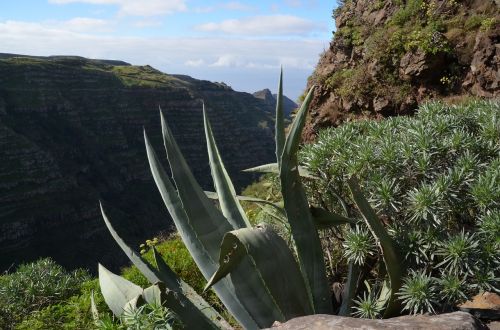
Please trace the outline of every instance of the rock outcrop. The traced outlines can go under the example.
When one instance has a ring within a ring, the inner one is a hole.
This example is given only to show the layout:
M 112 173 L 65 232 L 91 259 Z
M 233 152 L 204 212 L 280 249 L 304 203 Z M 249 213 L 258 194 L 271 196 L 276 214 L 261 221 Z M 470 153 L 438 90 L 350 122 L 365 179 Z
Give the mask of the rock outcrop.
M 364 319 L 321 314 L 296 318 L 279 325 L 274 326 L 269 329 L 278 330 L 356 330 L 360 329 L 369 330 L 400 330 L 404 329 L 421 330 L 472 330 L 487 329 L 478 321 L 472 317 L 469 313 L 461 312 L 452 313 L 430 316 L 421 315 L 415 316 L 404 316 L 381 320 Z
M 228 170 L 239 190 L 254 179 L 241 173 L 242 169 L 274 161 L 274 147 L 272 127 L 274 108 L 248 93 L 236 92 L 226 85 L 197 80 L 187 76 L 164 74 L 149 66 L 137 67 L 118 61 L 92 60 L 76 57 L 60 57 L 42 58 L 13 56 L 4 54 L 0 58 L 0 257 L 0 272 L 13 264 L 44 256 L 50 256 L 67 268 L 86 266 L 94 270 L 98 261 L 107 265 L 121 266 L 125 260 L 105 228 L 98 209 L 98 200 L 104 202 L 120 230 L 133 246 L 162 230 L 169 229 L 171 222 L 151 176 L 143 142 L 143 126 L 146 130 L 160 155 L 164 155 L 160 129 L 158 106 L 162 108 L 176 138 L 194 174 L 205 189 L 212 190 L 202 119 L 202 99 L 206 105 L 216 139 Z
M 452 1 L 446 0 L 411 0 L 399 1 L 346 0 L 335 10 L 334 15 L 337 30 L 329 47 L 322 55 L 308 85 L 318 85 L 311 106 L 312 111 L 304 132 L 304 140 L 313 140 L 320 127 L 336 126 L 345 121 L 363 117 L 379 118 L 387 116 L 410 114 L 423 102 L 429 99 L 442 98 L 454 98 L 465 95 L 485 97 L 500 97 L 500 72 L 498 67 L 500 56 L 500 6 L 497 1 L 485 0 Z
M 275 108 L 276 104 L 277 96 L 277 94 L 272 94 L 270 90 L 268 89 L 263 89 L 263 90 L 253 93 L 254 97 L 258 98 L 262 100 L 271 107 Z M 290 118 L 291 114 L 298 106 L 296 103 L 289 98 L 287 96 L 283 95 L 283 108 L 284 114 L 286 118 Z

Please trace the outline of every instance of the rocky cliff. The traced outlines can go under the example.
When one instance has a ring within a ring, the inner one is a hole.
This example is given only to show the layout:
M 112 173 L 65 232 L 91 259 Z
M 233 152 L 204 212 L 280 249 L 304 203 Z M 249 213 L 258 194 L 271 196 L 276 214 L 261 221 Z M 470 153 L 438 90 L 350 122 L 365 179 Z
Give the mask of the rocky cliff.
M 335 125 L 350 119 L 364 117 L 381 117 L 412 113 L 420 103 L 433 98 L 451 98 L 466 95 L 485 97 L 498 97 L 500 92 L 500 74 L 498 65 L 500 58 L 500 2 L 491 0 L 376 0 L 343 0 L 333 14 L 337 28 L 330 46 L 322 55 L 308 85 L 318 85 L 311 108 L 312 112 L 304 134 L 305 140 L 312 140 L 320 127 Z
M 205 188 L 212 190 L 210 174 L 203 131 L 201 106 L 204 99 L 212 123 L 215 136 L 229 172 L 239 189 L 254 179 L 240 173 L 242 169 L 273 161 L 274 155 L 272 107 L 248 93 L 236 92 L 226 85 L 197 80 L 187 76 L 164 74 L 148 66 L 136 67 L 120 61 L 89 60 L 77 57 L 24 57 L 1 54 L 0 59 L 0 215 L 0 271 L 13 264 L 42 256 L 50 256 L 66 267 L 84 266 L 95 270 L 97 262 L 117 266 L 123 263 L 124 259 L 104 227 L 98 209 L 98 200 L 105 202 L 128 240 L 135 245 L 154 235 L 158 230 L 169 228 L 170 220 L 152 179 L 146 157 L 142 135 L 143 127 L 147 129 L 159 153 L 163 155 L 158 107 L 162 108 L 177 140 L 196 176 Z
M 256 97 L 260 99 L 267 103 L 269 106 L 275 108 L 276 106 L 277 94 L 272 94 L 272 92 L 268 89 L 263 89 L 252 94 Z M 283 96 L 283 108 L 284 114 L 286 118 L 290 118 L 291 114 L 298 106 L 296 103 L 289 98 L 284 95 Z

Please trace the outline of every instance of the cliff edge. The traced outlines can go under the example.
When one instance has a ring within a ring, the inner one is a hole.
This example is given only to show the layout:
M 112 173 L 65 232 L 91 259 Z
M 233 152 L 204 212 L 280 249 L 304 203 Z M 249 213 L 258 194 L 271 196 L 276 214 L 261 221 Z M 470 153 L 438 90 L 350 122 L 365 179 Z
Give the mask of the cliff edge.
M 304 139 L 311 141 L 321 127 L 336 126 L 342 122 L 357 118 L 368 117 L 376 118 L 413 113 L 419 104 L 429 99 L 458 97 L 465 95 L 493 98 L 500 95 L 500 74 L 498 65 L 500 58 L 500 2 L 491 0 L 376 0 L 344 0 L 333 13 L 337 28 L 329 47 L 322 55 L 313 74 L 309 79 L 308 86 L 318 85 L 311 106 L 310 118 L 304 132 Z

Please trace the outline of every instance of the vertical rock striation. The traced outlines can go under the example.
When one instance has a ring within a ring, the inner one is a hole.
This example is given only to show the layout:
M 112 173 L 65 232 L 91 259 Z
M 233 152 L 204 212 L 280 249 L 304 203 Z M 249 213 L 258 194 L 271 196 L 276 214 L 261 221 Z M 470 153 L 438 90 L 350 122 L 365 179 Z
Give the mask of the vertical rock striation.
M 203 129 L 201 105 L 204 100 L 213 125 L 214 133 L 230 174 L 240 189 L 254 178 L 241 173 L 242 169 L 272 161 L 274 154 L 272 123 L 274 109 L 250 94 L 234 91 L 226 85 L 197 80 L 189 77 L 164 74 L 148 66 L 138 67 L 117 61 L 89 60 L 77 57 L 53 57 L 45 58 L 14 56 L 3 53 L 0 57 L 0 213 L 0 271 L 13 264 L 43 256 L 50 256 L 66 267 L 88 267 L 93 270 L 97 262 L 119 266 L 125 261 L 105 229 L 98 210 L 98 199 L 107 205 L 124 236 L 134 245 L 169 227 L 171 223 L 149 171 L 142 135 L 143 126 L 147 130 L 159 154 L 163 156 L 158 105 L 162 108 L 177 140 L 195 175 L 205 189 L 212 190 Z

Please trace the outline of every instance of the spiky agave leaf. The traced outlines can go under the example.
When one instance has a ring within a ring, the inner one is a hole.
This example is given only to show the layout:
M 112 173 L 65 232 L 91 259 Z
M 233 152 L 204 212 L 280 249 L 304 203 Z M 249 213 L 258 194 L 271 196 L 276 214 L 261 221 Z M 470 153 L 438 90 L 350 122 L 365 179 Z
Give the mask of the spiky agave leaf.
M 165 204 L 183 241 L 204 277 L 208 280 L 217 269 L 217 262 L 218 246 L 225 232 L 232 231 L 232 226 L 220 215 L 217 220 L 206 215 L 204 211 L 206 204 L 202 204 L 198 199 L 193 197 L 189 201 L 189 191 L 182 190 L 183 194 L 177 192 L 172 184 L 151 145 L 146 133 L 144 132 L 145 141 L 148 159 L 153 177 Z M 224 279 L 213 287 L 217 294 L 234 318 L 247 329 L 258 329 L 259 327 L 253 317 L 248 313 L 235 294 L 234 287 L 229 279 Z M 177 184 L 183 186 L 197 184 L 176 144 L 161 114 L 166 148 L 173 165 L 172 172 L 177 176 Z M 185 210 L 191 206 L 191 218 Z M 184 202 L 187 198 L 186 206 L 180 196 L 184 196 Z M 221 238 L 217 243 L 217 237 Z M 198 217 L 196 213 L 200 213 Z
M 310 303 L 303 278 L 295 260 L 285 241 L 266 225 L 260 225 L 253 229 L 249 228 L 237 230 L 227 233 L 223 238 L 219 260 L 219 267 L 206 286 L 206 289 L 230 273 L 233 280 L 244 285 L 236 287 L 240 294 L 250 297 L 241 301 L 250 309 L 256 309 L 253 305 L 257 304 L 262 314 L 266 316 L 268 324 L 272 324 L 275 320 L 284 321 L 294 317 L 311 314 L 313 309 Z M 237 271 L 238 268 L 247 258 L 254 270 L 246 274 Z M 259 295 L 250 284 L 255 281 L 260 282 L 262 289 L 269 293 L 266 295 Z M 267 295 L 274 299 L 266 299 Z
M 278 169 L 281 165 L 281 157 L 283 149 L 285 142 L 285 125 L 284 121 L 283 98 L 283 70 L 281 67 L 280 72 L 280 77 L 279 81 L 278 92 L 276 102 L 276 112 L 275 129 L 276 155 Z
M 126 308 L 130 307 L 130 303 L 142 295 L 143 289 L 131 282 L 119 276 L 112 273 L 99 263 L 99 283 L 105 302 L 112 311 L 114 315 L 118 316 L 122 315 Z
M 220 197 L 219 200 L 222 212 L 234 229 L 245 228 L 250 228 L 251 226 L 243 209 L 237 199 L 235 190 L 233 185 L 225 168 L 214 138 L 209 120 L 205 109 L 205 105 L 203 103 L 203 111 L 204 123 L 210 166 L 214 183 L 217 193 Z
M 282 195 L 287 216 L 296 247 L 300 266 L 302 272 L 309 290 L 310 299 L 312 299 L 315 313 L 332 313 L 332 307 L 326 273 L 322 248 L 318 233 L 311 215 L 307 198 L 299 176 L 298 167 L 297 153 L 300 141 L 302 130 L 304 126 L 308 107 L 312 98 L 314 87 L 312 87 L 307 95 L 290 129 L 290 131 L 285 141 L 281 157 L 280 174 Z M 278 117 L 277 121 L 283 119 Z
M 357 178 L 354 176 L 348 180 L 348 185 L 353 197 L 355 203 L 372 234 L 376 240 L 382 252 L 382 254 L 389 278 L 390 284 L 390 295 L 384 295 L 383 299 L 387 301 L 387 306 L 383 317 L 389 317 L 399 313 L 399 303 L 396 298 L 396 294 L 402 285 L 402 280 L 404 272 L 403 265 L 403 259 L 400 255 L 397 249 L 394 241 L 389 235 L 384 226 L 364 196 L 359 186 Z
M 268 164 L 262 165 L 250 168 L 243 170 L 243 172 L 247 172 L 268 173 L 279 174 L 279 164 L 277 163 L 270 163 Z M 311 179 L 317 179 L 318 177 L 312 174 L 307 168 L 302 166 L 298 166 L 298 171 L 300 176 L 303 177 Z
M 186 325 L 194 327 L 198 327 L 202 326 L 211 328 L 226 329 L 230 328 L 229 324 L 221 317 L 219 313 L 215 310 L 191 287 L 177 276 L 166 264 L 161 264 L 162 268 L 155 269 L 129 246 L 125 242 L 116 231 L 113 227 L 101 203 L 100 205 L 101 211 L 105 224 L 113 237 L 120 247 L 131 261 L 152 284 L 163 282 L 172 291 L 177 293 L 179 304 L 169 306 L 176 314 L 181 315 L 187 314 L 191 316 L 186 321 Z

